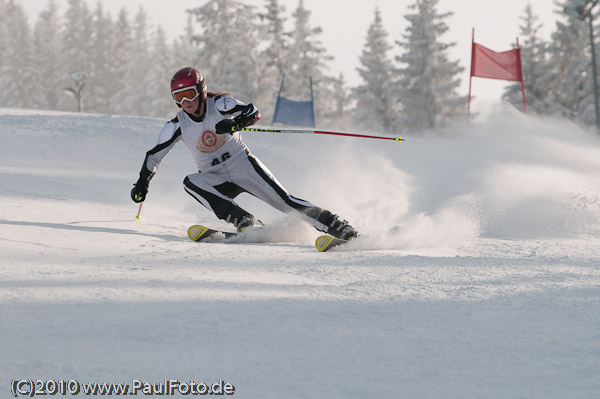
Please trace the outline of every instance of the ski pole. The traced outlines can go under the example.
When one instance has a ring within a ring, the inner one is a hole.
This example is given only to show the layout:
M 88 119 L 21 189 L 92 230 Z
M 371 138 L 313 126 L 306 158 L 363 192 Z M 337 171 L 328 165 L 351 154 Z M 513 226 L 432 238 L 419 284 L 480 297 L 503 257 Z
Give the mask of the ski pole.
M 392 137 L 378 136 L 359 134 L 340 132 L 313 130 L 291 129 L 278 129 L 256 128 L 240 128 L 241 131 L 255 132 L 278 133 L 289 133 L 312 134 L 319 134 L 341 136 L 353 137 L 364 138 L 379 139 L 388 140 L 393 140 L 399 142 L 406 140 L 401 137 Z
M 139 221 L 140 219 L 140 215 L 143 203 L 144 202 L 141 202 L 139 207 L 137 215 L 135 216 L 135 220 Z

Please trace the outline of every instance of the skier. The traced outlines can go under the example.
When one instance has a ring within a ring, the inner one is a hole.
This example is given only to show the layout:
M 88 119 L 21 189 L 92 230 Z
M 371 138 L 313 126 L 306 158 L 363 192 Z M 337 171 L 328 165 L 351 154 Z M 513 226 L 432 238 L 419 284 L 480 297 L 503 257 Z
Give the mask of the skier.
M 147 152 L 138 179 L 131 192 L 131 197 L 135 203 L 144 202 L 148 191 L 149 183 L 161 162 L 179 140 L 186 144 L 197 164 L 198 172 L 186 176 L 183 182 L 185 191 L 221 219 L 233 224 L 238 232 L 250 227 L 263 225 L 254 216 L 239 206 L 233 199 L 242 192 L 249 193 L 283 212 L 297 215 L 310 223 L 318 230 L 345 240 L 356 238 L 360 234 L 345 221 L 328 211 L 290 195 L 261 161 L 253 155 L 243 141 L 239 130 L 257 122 L 262 117 L 256 107 L 250 103 L 246 104 L 224 93 L 207 92 L 204 78 L 196 68 L 186 67 L 176 72 L 171 79 L 171 95 L 180 110 L 175 118 L 166 123 L 159 135 L 158 144 Z

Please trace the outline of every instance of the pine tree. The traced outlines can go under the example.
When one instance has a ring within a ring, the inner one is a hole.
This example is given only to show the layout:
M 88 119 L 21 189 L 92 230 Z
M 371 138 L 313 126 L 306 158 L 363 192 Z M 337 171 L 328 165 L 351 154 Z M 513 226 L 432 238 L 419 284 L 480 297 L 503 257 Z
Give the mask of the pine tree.
M 201 32 L 194 36 L 194 40 L 197 45 L 198 65 L 205 78 L 209 90 L 229 92 L 242 101 L 258 101 L 260 89 L 257 78 L 260 73 L 261 62 L 258 53 L 258 45 L 262 32 L 257 22 L 258 16 L 254 7 L 246 5 L 236 0 L 213 0 L 200 7 L 188 11 L 193 15 L 201 28 Z
M 145 79 L 151 68 L 151 61 L 149 53 L 148 26 L 148 17 L 146 12 L 141 6 L 134 19 L 131 31 L 131 42 L 129 46 L 129 54 L 124 66 L 125 74 L 126 78 L 123 86 L 127 91 L 127 100 L 122 106 L 122 113 L 128 115 L 148 115 L 148 111 L 142 104 L 146 103 L 148 99 L 148 91 L 145 85 Z
M 58 98 L 61 94 L 62 88 L 58 83 L 60 78 L 61 46 L 61 28 L 57 5 L 55 0 L 48 0 L 47 8 L 40 13 L 34 29 L 33 42 L 34 66 L 35 70 L 41 72 L 33 75 L 34 83 L 38 93 L 33 100 L 36 108 L 43 109 L 56 109 L 58 106 Z
M 8 47 L 10 40 L 10 33 L 8 24 L 9 20 L 8 7 L 6 0 L 0 0 L 0 107 L 6 106 L 8 99 L 9 93 L 5 88 L 8 83 L 8 77 L 3 74 L 9 62 L 8 53 Z
M 152 41 L 153 43 L 150 58 L 153 60 L 152 65 L 144 79 L 144 84 L 146 99 L 144 102 L 144 107 L 149 116 L 166 118 L 171 116 L 177 109 L 170 95 L 170 79 L 175 72 L 182 67 L 191 65 L 185 62 L 183 65 L 174 65 L 173 60 L 173 49 L 168 46 L 166 34 L 160 26 L 156 28 Z
M 333 59 L 326 51 L 319 39 L 322 29 L 318 27 L 312 28 L 310 24 L 310 12 L 303 5 L 303 0 L 299 0 L 299 5 L 292 15 L 294 19 L 294 30 L 292 34 L 292 42 L 289 50 L 288 57 L 290 64 L 290 71 L 286 76 L 285 97 L 295 100 L 305 100 L 310 99 L 309 78 L 312 79 L 316 123 L 322 127 L 332 123 L 331 117 L 336 107 L 329 102 L 334 89 L 335 79 L 326 74 L 327 63 Z
M 110 99 L 115 95 L 117 88 L 113 81 L 115 74 L 114 69 L 115 65 L 112 57 L 114 46 L 114 24 L 110 14 L 105 13 L 101 2 L 98 2 L 93 15 L 93 34 L 91 44 L 92 51 L 90 60 L 91 68 L 86 79 L 86 104 L 88 112 L 104 113 L 107 114 L 111 112 Z
M 521 19 L 524 24 L 520 26 L 521 44 L 520 42 L 521 54 L 522 68 L 526 100 L 528 112 L 532 112 L 542 114 L 549 112 L 549 101 L 552 96 L 552 90 L 551 86 L 554 78 L 547 65 L 546 52 L 547 43 L 540 38 L 539 32 L 542 25 L 538 23 L 539 18 L 534 14 L 530 3 L 528 4 Z M 502 100 L 508 101 L 518 109 L 522 109 L 523 104 L 521 86 L 520 82 L 506 87 Z
M 350 100 L 349 90 L 346 85 L 343 73 L 340 73 L 338 78 L 333 80 L 332 93 L 332 99 L 334 107 L 332 113 L 328 117 L 328 123 L 333 126 L 334 124 L 337 129 L 342 129 L 347 130 L 355 127 L 355 124 L 353 120 L 351 108 L 352 104 Z
M 8 43 L 10 39 L 8 27 L 8 14 L 7 5 L 5 0 L 0 0 L 0 72 L 3 71 L 5 66 L 8 62 L 7 53 L 7 49 Z M 4 80 L 0 74 L 0 106 L 5 105 L 5 99 L 6 93 L 3 89 L 3 84 Z
M 549 59 L 548 67 L 553 76 L 550 112 L 554 115 L 562 116 L 574 120 L 590 124 L 594 123 L 595 118 L 593 92 L 593 86 L 589 37 L 589 33 L 587 21 L 582 21 L 578 18 L 561 13 L 565 16 L 565 22 L 558 21 L 550 43 L 548 47 Z M 557 4 L 562 10 L 566 2 L 562 4 Z
M 140 104 L 134 104 L 131 100 L 131 91 L 135 88 L 129 83 L 134 77 L 132 76 L 131 59 L 131 55 L 135 53 L 133 37 L 133 31 L 126 7 L 122 7 L 117 18 L 114 31 L 114 39 L 111 59 L 114 64 L 111 80 L 114 89 L 114 93 L 110 98 L 110 105 L 109 109 L 111 113 L 122 114 L 131 114 L 133 107 L 137 108 L 137 112 L 140 112 Z
M 279 0 L 267 0 L 266 13 L 259 15 L 266 27 L 265 35 L 262 41 L 266 49 L 260 54 L 267 59 L 266 64 L 267 71 L 275 70 L 278 78 L 288 70 L 288 61 L 286 55 L 289 48 L 289 41 L 291 34 L 284 29 L 286 19 L 283 15 L 285 11 L 285 7 L 279 5 Z
M 173 53 L 172 58 L 173 62 L 172 67 L 171 76 L 178 70 L 184 67 L 189 66 L 201 68 L 201 73 L 207 73 L 201 67 L 201 62 L 200 60 L 201 56 L 198 52 L 198 49 L 194 42 L 194 27 L 193 23 L 194 17 L 191 13 L 188 16 L 186 25 L 182 34 L 175 41 L 172 46 Z
M 394 85 L 393 64 L 388 54 L 392 47 L 387 41 L 388 34 L 384 28 L 379 9 L 376 9 L 374 20 L 368 30 L 365 44 L 360 59 L 361 66 L 357 70 L 362 80 L 362 84 L 352 90 L 356 103 L 354 118 L 356 125 L 362 129 L 384 132 L 396 132 L 396 121 L 399 110 L 398 100 L 394 94 Z
M 62 88 L 75 88 L 75 83 L 72 77 L 75 72 L 79 73 L 87 78 L 90 74 L 91 64 L 90 55 L 92 50 L 89 44 L 92 40 L 92 19 L 85 0 L 69 0 L 69 5 L 65 14 L 61 42 L 62 47 L 61 52 L 63 59 L 60 81 Z M 72 95 L 65 95 L 63 91 L 63 95 L 59 96 L 60 109 L 74 111 L 78 109 L 77 104 Z M 87 88 L 83 88 L 82 94 L 85 105 L 86 92 Z
M 284 29 L 286 19 L 284 16 L 285 8 L 279 4 L 279 0 L 266 0 L 266 12 L 258 14 L 265 27 L 265 35 L 262 40 L 261 44 L 264 48 L 260 55 L 260 59 L 264 60 L 264 66 L 260 78 L 262 82 L 261 86 L 263 90 L 261 98 L 263 119 L 270 122 L 272 119 L 276 99 L 280 86 L 280 82 L 282 75 L 286 73 L 289 69 L 287 57 L 289 46 L 289 42 L 291 34 Z
M 3 62 L 0 71 L 0 86 L 1 100 L 0 105 L 18 108 L 33 108 L 36 104 L 31 95 L 37 90 L 32 79 L 36 72 L 33 66 L 33 58 L 32 37 L 26 14 L 21 5 L 11 1 L 2 5 L 3 16 L 0 24 L 4 33 L 8 34 L 7 40 L 3 40 L 1 52 L 2 51 Z
M 438 0 L 416 0 L 414 4 L 408 7 L 415 12 L 404 17 L 410 22 L 404 36 L 405 42 L 396 42 L 400 47 L 405 49 L 404 53 L 395 59 L 405 66 L 397 71 L 401 76 L 399 90 L 403 108 L 401 124 L 406 130 L 415 131 L 422 131 L 427 129 L 443 127 L 463 115 L 466 98 L 458 96 L 456 93 L 461 81 L 455 77 L 465 69 L 459 66 L 458 61 L 450 61 L 447 54 L 450 47 L 456 43 L 445 44 L 439 41 L 441 37 L 449 28 L 443 20 L 453 13 L 439 14 L 436 10 Z

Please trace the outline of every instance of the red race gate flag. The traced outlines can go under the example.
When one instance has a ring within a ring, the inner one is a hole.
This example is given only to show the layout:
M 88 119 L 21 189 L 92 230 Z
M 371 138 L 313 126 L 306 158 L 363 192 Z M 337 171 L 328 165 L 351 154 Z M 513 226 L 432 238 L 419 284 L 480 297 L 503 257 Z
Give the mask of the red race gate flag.
M 526 111 L 526 106 L 523 77 L 522 72 L 521 56 L 517 37 L 517 48 L 503 52 L 496 52 L 474 42 L 474 28 L 473 30 L 471 66 L 468 102 L 468 118 L 470 119 L 471 81 L 473 77 L 478 77 L 520 82 L 523 100 L 524 113 Z
M 512 81 L 521 81 L 522 77 L 520 51 L 520 48 L 498 53 L 491 50 L 479 44 L 472 42 L 471 76 Z

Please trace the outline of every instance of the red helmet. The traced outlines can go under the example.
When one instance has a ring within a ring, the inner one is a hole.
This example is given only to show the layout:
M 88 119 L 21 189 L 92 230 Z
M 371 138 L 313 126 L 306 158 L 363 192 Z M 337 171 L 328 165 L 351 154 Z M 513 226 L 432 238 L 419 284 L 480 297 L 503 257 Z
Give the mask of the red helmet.
M 207 91 L 204 79 L 202 75 L 196 68 L 190 67 L 185 67 L 176 72 L 173 76 L 171 80 L 171 92 L 172 94 L 177 91 L 188 88 L 195 88 L 201 99 L 201 103 L 205 101 L 207 97 Z

